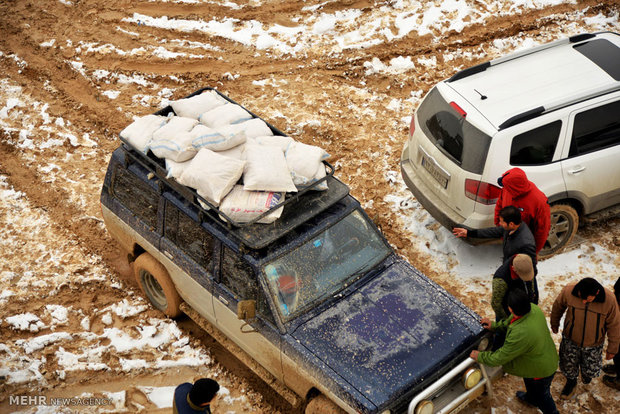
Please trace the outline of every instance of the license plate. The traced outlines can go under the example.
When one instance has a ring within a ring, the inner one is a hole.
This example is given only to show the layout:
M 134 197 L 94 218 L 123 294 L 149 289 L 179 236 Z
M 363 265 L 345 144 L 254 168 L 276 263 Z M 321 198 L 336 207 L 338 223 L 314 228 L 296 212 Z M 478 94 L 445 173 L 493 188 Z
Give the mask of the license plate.
M 443 188 L 447 188 L 448 183 L 449 179 L 447 174 L 432 160 L 423 155 L 421 164 L 428 172 Z

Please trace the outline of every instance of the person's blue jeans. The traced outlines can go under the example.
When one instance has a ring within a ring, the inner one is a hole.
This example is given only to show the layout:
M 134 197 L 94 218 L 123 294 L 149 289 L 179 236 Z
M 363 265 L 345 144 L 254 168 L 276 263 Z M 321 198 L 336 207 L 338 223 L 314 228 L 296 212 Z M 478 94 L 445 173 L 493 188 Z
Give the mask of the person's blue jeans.
M 541 379 L 523 378 L 526 389 L 526 395 L 525 397 L 526 401 L 537 407 L 545 414 L 557 414 L 558 411 L 550 391 L 550 387 L 555 374 L 555 373 L 550 376 Z

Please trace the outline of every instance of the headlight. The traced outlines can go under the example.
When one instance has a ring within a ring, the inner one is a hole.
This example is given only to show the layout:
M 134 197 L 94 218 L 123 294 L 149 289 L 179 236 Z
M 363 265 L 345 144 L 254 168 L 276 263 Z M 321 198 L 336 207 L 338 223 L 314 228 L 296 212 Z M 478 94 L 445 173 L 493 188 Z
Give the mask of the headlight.
M 427 400 L 420 402 L 417 406 L 415 410 L 415 414 L 433 414 L 434 412 L 434 405 L 431 401 Z
M 481 351 L 485 351 L 488 349 L 490 342 L 489 338 L 490 337 L 486 336 L 479 342 L 478 346 L 478 350 Z
M 482 374 L 480 369 L 476 368 L 469 368 L 463 375 L 463 383 L 464 387 L 468 390 L 472 388 L 479 383 L 482 378 Z

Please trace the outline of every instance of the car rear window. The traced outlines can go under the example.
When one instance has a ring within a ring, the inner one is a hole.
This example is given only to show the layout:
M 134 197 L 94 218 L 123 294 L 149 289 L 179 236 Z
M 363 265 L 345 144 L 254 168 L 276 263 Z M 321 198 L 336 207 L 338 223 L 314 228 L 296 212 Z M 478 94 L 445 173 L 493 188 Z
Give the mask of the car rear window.
M 465 170 L 472 173 L 481 174 L 483 169 L 491 139 L 492 138 L 475 127 L 443 98 L 437 89 L 433 88 L 421 104 L 417 112 L 418 120 L 423 131 L 430 140 L 450 158 Z

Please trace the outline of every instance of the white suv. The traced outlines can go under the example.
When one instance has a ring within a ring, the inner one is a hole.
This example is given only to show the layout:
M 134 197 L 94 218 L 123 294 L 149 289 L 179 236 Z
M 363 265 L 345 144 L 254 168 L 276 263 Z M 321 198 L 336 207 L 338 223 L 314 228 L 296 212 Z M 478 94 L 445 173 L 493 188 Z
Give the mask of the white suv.
M 449 228 L 456 226 L 474 229 L 492 226 L 494 206 L 501 189 L 497 185 L 497 177 L 512 167 L 520 167 L 547 197 L 551 206 L 551 230 L 541 256 L 548 256 L 561 250 L 574 237 L 581 217 L 582 222 L 618 214 L 620 210 L 620 35 L 612 32 L 578 35 L 507 56 L 463 70 L 432 88 L 412 117 L 409 139 L 402 152 L 401 167 L 404 180 L 417 199 L 440 223 Z

